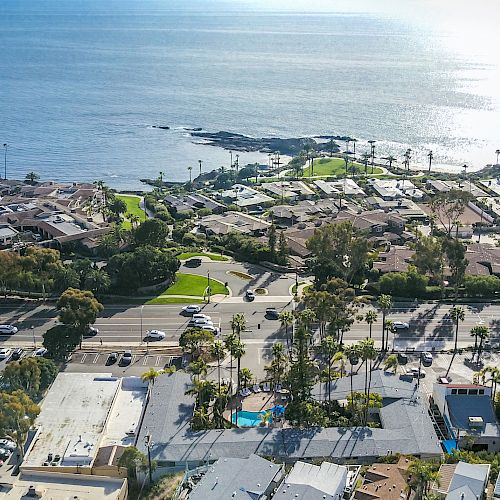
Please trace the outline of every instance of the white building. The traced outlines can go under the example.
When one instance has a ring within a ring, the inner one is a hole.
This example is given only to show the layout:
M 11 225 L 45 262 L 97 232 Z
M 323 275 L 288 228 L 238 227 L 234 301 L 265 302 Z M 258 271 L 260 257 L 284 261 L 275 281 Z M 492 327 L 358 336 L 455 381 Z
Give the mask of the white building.
M 241 207 L 249 207 L 259 205 L 274 200 L 271 197 L 257 190 L 250 187 L 239 184 L 235 184 L 229 189 L 221 193 L 221 197 L 228 202 L 233 203 Z
M 417 189 L 413 183 L 406 179 L 369 179 L 368 182 L 383 200 L 391 200 L 399 198 L 408 197 L 414 199 L 422 199 L 424 196 L 423 190 Z

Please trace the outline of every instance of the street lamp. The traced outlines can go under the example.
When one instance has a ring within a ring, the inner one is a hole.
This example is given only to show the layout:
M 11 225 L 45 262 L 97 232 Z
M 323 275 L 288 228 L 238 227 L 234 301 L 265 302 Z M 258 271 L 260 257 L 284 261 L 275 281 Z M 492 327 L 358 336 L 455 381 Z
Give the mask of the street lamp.
M 4 143 L 3 145 L 4 149 L 4 178 L 6 181 L 7 177 L 7 155 L 8 143 Z
M 34 325 L 31 325 L 30 328 L 31 329 L 33 342 L 34 350 L 36 349 L 36 343 L 35 332 Z
M 210 282 L 210 271 L 208 271 L 207 274 L 208 285 L 207 286 L 207 296 L 208 298 L 207 303 L 210 304 L 210 297 L 211 293 Z
M 148 460 L 149 480 L 150 484 L 152 484 L 152 474 L 151 453 L 151 448 L 153 444 L 150 433 L 145 436 L 145 443 L 147 447 L 148 453 Z
M 141 306 L 140 311 L 140 344 L 142 343 L 143 335 L 143 310 L 144 306 Z

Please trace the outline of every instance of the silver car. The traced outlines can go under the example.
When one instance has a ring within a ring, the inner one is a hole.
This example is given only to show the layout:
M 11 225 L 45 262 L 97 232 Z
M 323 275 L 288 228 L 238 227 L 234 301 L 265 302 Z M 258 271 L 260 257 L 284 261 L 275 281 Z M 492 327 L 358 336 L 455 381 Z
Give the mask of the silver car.
M 6 324 L 2 324 L 4 325 L 0 325 L 0 334 L 5 334 L 10 335 L 15 334 L 18 332 L 18 328 L 12 325 Z

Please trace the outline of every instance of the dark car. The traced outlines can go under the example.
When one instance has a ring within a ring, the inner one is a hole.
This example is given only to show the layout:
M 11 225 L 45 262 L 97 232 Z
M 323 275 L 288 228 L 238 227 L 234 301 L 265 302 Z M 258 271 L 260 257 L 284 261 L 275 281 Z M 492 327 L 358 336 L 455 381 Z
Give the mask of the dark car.
M 200 258 L 191 258 L 185 262 L 185 266 L 190 267 L 199 267 L 202 263 L 202 259 Z
M 399 364 L 404 365 L 406 365 L 408 362 L 408 356 L 404 353 L 398 353 L 397 356 Z
M 268 307 L 270 308 L 266 308 L 265 315 L 266 318 L 268 319 L 275 320 L 279 319 L 279 315 L 278 311 L 274 308 L 272 307 Z
M 118 354 L 114 352 L 109 354 L 107 360 L 106 359 L 106 364 L 109 365 L 113 364 L 117 361 L 118 357 Z
M 124 365 L 128 365 L 131 363 L 132 359 L 132 355 L 131 351 L 125 351 L 122 356 L 121 359 L 121 364 Z
M 21 357 L 24 351 L 22 348 L 17 348 L 13 350 L 11 356 L 11 360 L 19 360 Z
M 254 301 L 255 299 L 255 294 L 252 290 L 248 290 L 245 292 L 245 296 L 248 301 Z

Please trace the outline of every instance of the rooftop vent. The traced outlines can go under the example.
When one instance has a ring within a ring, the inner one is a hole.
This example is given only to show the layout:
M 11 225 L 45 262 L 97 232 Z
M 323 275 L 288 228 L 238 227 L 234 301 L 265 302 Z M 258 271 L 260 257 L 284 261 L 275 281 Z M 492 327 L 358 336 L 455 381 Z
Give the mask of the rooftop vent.
M 470 416 L 472 417 L 468 417 L 469 425 L 469 427 L 473 428 L 476 427 L 482 427 L 484 422 L 483 421 L 482 417 L 476 416 L 478 417 Z

